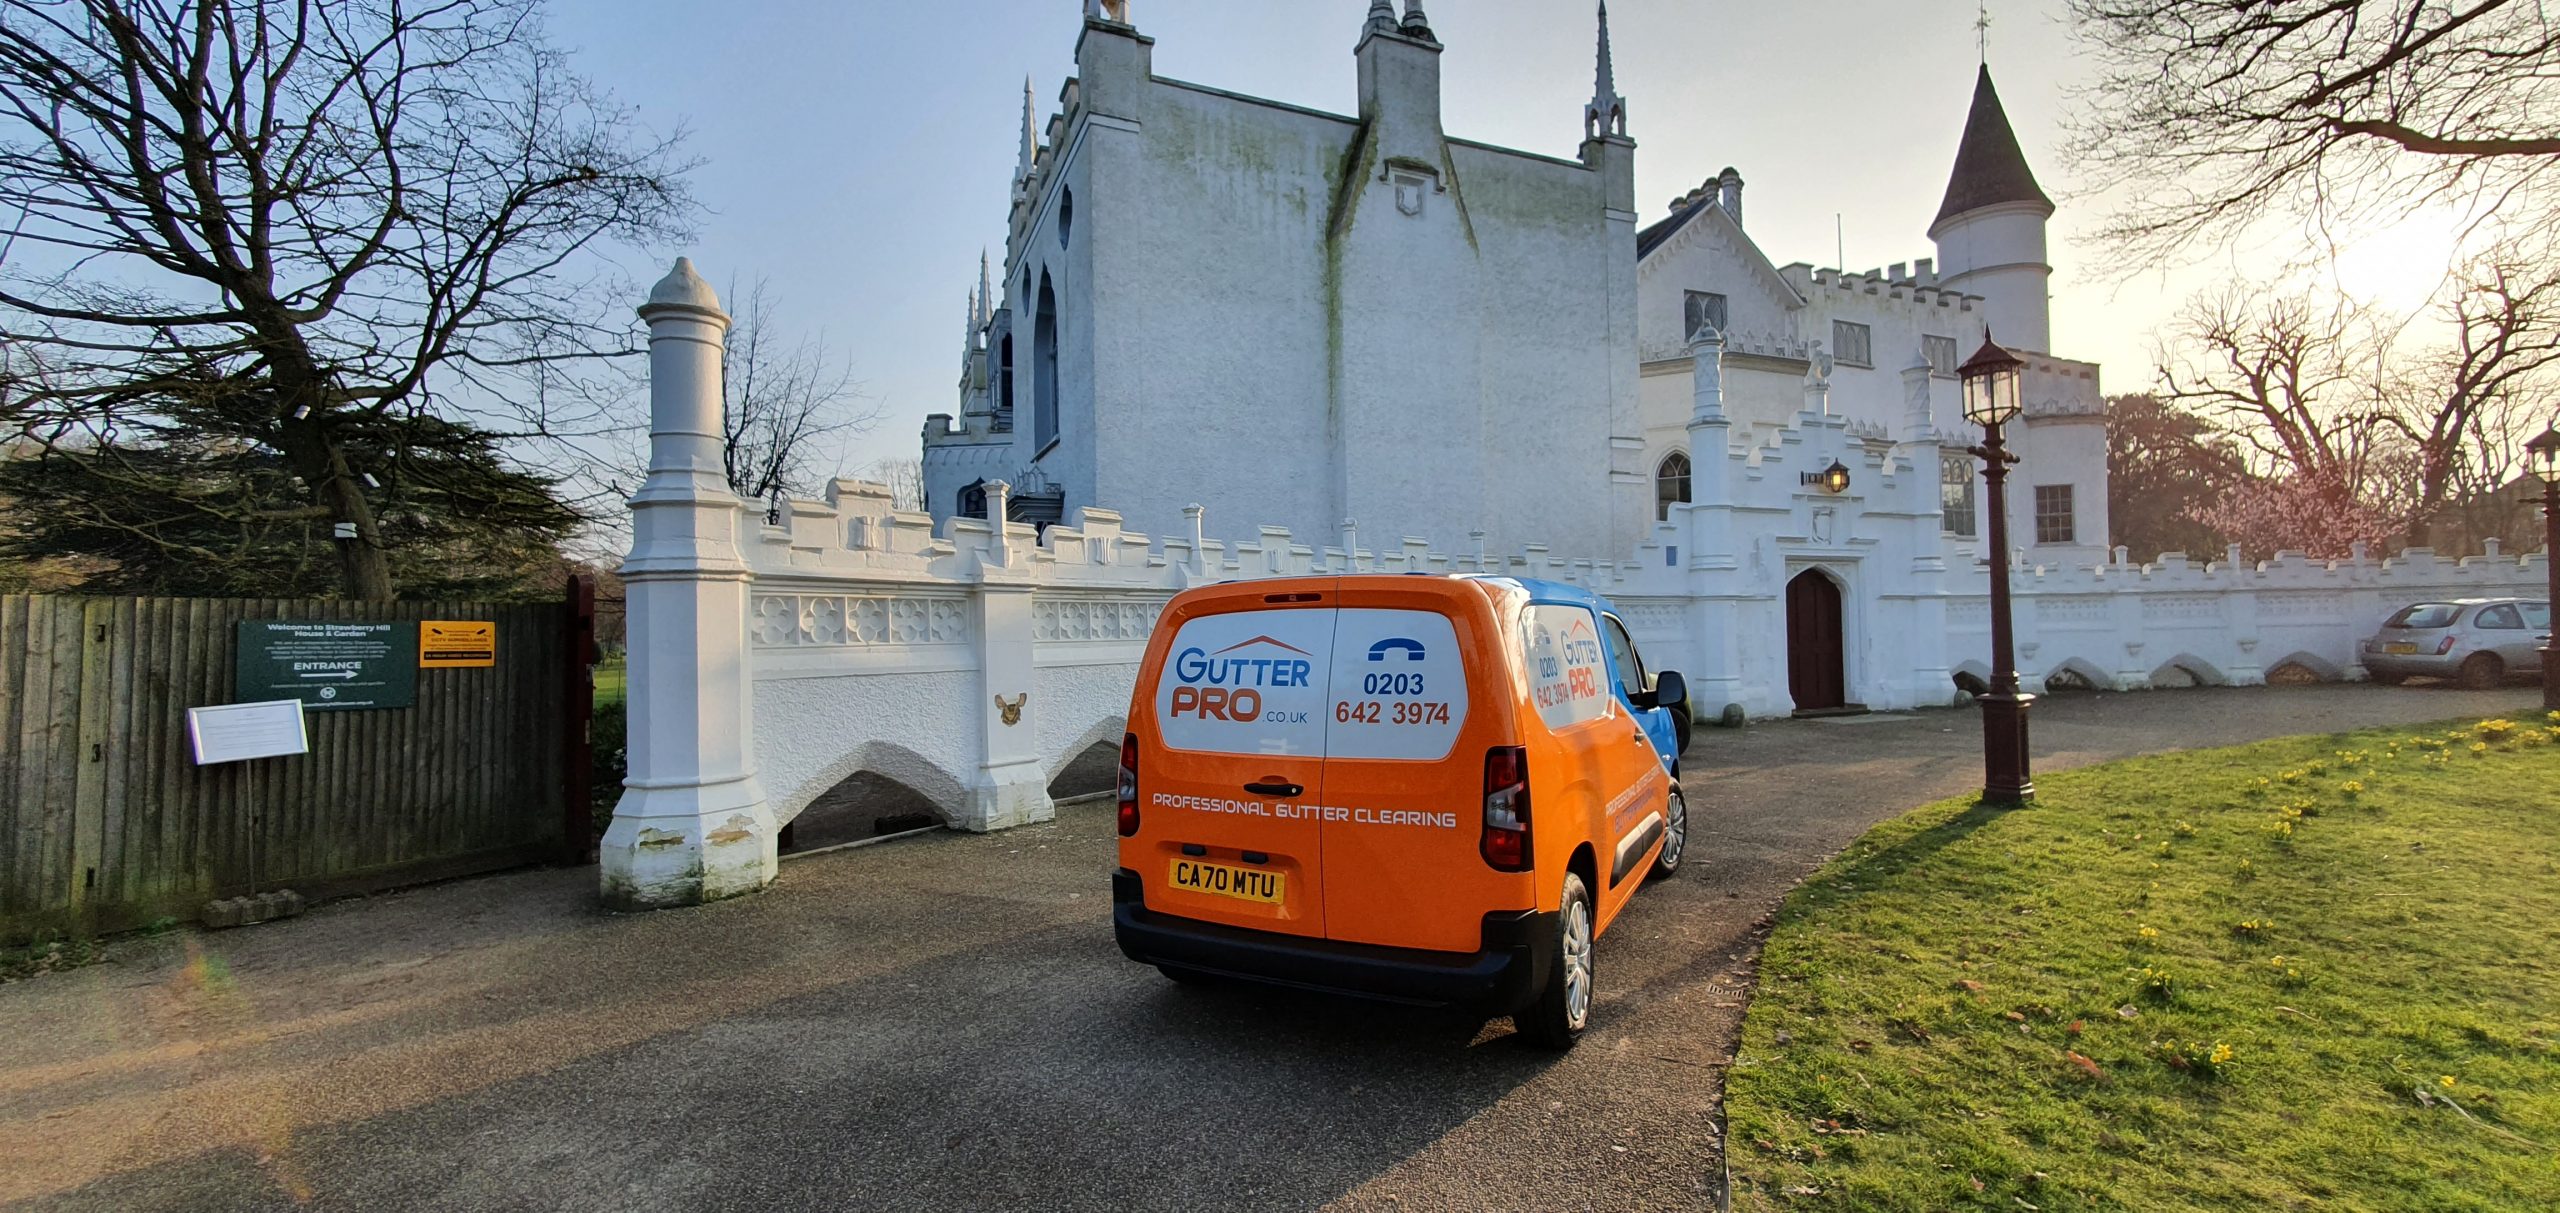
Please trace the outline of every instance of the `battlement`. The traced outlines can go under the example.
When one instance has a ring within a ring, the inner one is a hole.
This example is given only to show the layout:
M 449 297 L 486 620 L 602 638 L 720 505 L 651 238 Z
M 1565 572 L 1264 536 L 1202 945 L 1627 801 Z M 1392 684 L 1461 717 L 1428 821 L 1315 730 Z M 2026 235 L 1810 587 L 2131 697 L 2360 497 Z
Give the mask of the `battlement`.
M 1874 297 L 1879 304 L 1903 303 L 1907 310 L 1933 309 L 1974 312 L 1984 297 L 1938 286 L 1933 260 L 1921 259 L 1916 273 L 1900 262 L 1887 269 L 1873 269 L 1855 273 L 1798 262 L 1781 267 L 1779 273 L 1809 302 L 1819 302 L 1824 292 L 1840 292 Z

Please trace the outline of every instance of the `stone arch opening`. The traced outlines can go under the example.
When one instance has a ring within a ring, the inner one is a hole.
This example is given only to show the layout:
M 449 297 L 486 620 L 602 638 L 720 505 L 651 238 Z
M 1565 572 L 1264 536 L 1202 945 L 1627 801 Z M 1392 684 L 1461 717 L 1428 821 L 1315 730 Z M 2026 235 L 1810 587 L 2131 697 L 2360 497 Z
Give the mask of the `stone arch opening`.
M 2265 680 L 2269 685 L 2303 685 L 2340 680 L 2343 673 L 2337 665 L 2313 653 L 2306 651 L 2295 651 L 2277 660 L 2268 667 Z
M 2044 676 L 2043 681 L 2046 693 L 2091 692 L 2111 688 L 2112 680 L 2106 673 L 2084 659 L 2074 657 L 2066 659 L 2052 668 Z
M 1050 779 L 1047 790 L 1053 801 L 1117 790 L 1119 745 L 1127 729 L 1125 719 L 1115 716 L 1094 723 L 1053 759 L 1048 768 Z
M 2181 653 L 2165 662 L 2149 674 L 2150 686 L 2164 689 L 2228 685 L 2228 678 L 2214 665 L 2191 654 Z
M 863 746 L 824 776 L 825 786 L 784 822 L 780 849 L 786 854 L 823 848 L 918 828 L 949 825 L 955 810 L 966 802 L 962 783 L 922 755 L 899 745 L 874 741 Z
M 1990 671 L 1987 663 L 1968 661 L 1959 665 L 1951 674 L 1951 679 L 1956 688 L 1964 693 L 1978 697 L 1989 693 L 1989 681 Z

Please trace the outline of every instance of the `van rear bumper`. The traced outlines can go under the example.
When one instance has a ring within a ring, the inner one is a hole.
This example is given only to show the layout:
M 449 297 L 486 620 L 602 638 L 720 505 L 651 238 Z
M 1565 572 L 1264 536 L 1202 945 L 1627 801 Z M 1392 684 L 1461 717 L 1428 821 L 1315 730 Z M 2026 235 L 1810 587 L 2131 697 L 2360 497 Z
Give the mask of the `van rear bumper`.
M 1414 1005 L 1455 1007 L 1503 1016 L 1524 1008 L 1547 983 L 1556 966 L 1555 914 L 1526 910 L 1485 915 L 1482 950 L 1468 954 L 1347 943 L 1239 928 L 1161 913 L 1145 908 L 1139 875 L 1122 868 L 1113 874 L 1115 936 L 1122 951 L 1132 960 L 1287 986 Z

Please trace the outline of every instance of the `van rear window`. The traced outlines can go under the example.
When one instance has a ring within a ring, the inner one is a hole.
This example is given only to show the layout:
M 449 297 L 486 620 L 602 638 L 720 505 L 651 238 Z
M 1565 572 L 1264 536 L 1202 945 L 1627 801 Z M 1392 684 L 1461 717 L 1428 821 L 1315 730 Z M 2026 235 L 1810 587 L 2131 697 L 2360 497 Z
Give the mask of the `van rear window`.
M 1450 620 L 1433 612 L 1369 609 L 1298 608 L 1248 611 L 1192 618 L 1181 626 L 1158 678 L 1154 698 L 1159 733 L 1170 748 L 1195 752 L 1348 758 L 1434 760 L 1449 754 L 1469 707 L 1464 664 Z

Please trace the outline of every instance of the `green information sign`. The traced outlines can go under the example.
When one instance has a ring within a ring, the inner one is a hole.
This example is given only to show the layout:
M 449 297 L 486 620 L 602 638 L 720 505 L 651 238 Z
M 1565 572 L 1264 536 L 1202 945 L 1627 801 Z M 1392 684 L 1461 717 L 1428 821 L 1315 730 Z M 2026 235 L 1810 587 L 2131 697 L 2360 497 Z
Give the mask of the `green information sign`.
M 235 702 L 300 699 L 308 710 L 407 708 L 414 705 L 418 646 L 416 622 L 306 621 L 245 620 L 238 623 L 235 668 Z

